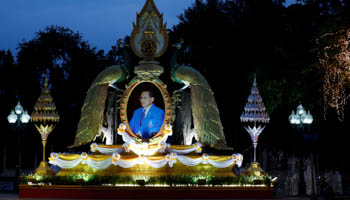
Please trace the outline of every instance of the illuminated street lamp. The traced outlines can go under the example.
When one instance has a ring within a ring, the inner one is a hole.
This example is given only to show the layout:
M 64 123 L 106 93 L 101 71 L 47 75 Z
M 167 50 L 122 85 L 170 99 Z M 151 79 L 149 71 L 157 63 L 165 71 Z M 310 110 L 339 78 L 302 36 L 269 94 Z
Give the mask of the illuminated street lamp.
M 305 125 L 309 125 L 312 124 L 313 120 L 313 116 L 310 113 L 310 111 L 306 112 L 303 106 L 300 104 L 297 108 L 296 112 L 295 114 L 294 109 L 289 117 L 289 122 L 293 125 L 298 125 L 303 126 L 305 123 Z
M 310 112 L 311 111 L 306 111 L 302 105 L 303 104 L 301 104 L 297 107 L 296 112 L 292 111 L 291 115 L 289 117 L 289 121 L 291 125 L 296 127 L 298 128 L 302 128 L 302 130 L 304 130 L 304 126 L 309 126 L 311 125 L 313 121 L 313 117 Z M 311 152 L 311 158 L 312 164 L 311 162 L 312 178 L 312 194 L 311 192 L 312 197 L 314 197 L 316 193 L 316 189 L 315 172 L 314 156 Z M 301 172 L 302 178 L 303 176 L 303 172 Z
M 22 106 L 21 105 L 19 101 L 17 105 L 16 104 L 14 111 L 13 109 L 7 119 L 10 124 L 13 124 L 17 122 L 18 125 L 25 124 L 27 124 L 30 120 L 30 116 L 27 111 L 24 111 Z
M 16 183 L 18 183 L 17 180 L 18 176 L 19 177 L 21 169 L 21 152 L 22 154 L 21 147 L 22 146 L 20 143 L 20 134 L 19 129 L 23 127 L 29 122 L 31 117 L 30 116 L 27 111 L 24 111 L 24 110 L 19 101 L 18 100 L 18 104 L 15 106 L 14 110 L 11 111 L 7 118 L 9 123 L 14 126 L 16 134 L 17 145 L 16 149 L 17 153 L 16 174 Z

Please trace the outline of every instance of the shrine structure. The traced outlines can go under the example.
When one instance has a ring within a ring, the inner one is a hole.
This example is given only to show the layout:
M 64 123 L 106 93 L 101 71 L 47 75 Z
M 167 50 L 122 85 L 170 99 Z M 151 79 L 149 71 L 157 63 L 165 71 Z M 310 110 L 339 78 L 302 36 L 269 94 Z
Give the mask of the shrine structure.
M 268 197 L 272 195 L 272 185 L 268 176 L 247 176 L 233 173 L 233 166 L 241 167 L 244 158 L 240 153 L 223 154 L 234 150 L 227 146 L 214 94 L 206 79 L 194 68 L 173 63 L 170 75 L 174 82 L 184 85 L 181 89 L 169 92 L 166 85 L 160 77 L 165 72 L 164 68 L 156 59 L 162 56 L 168 47 L 169 38 L 166 31 L 166 25 L 163 21 L 163 15 L 158 10 L 153 0 L 147 0 L 133 25 L 129 44 L 119 45 L 123 48 L 131 47 L 132 51 L 141 59 L 135 67 L 132 74 L 130 63 L 125 59 L 124 64 L 108 67 L 98 75 L 87 92 L 76 134 L 74 144 L 68 148 L 74 149 L 84 145 L 90 145 L 90 151 L 77 153 L 50 153 L 49 162 L 52 166 L 57 166 L 60 170 L 54 175 L 42 171 L 26 177 L 26 184 L 20 185 L 20 197 L 91 198 L 201 198 Z M 176 109 L 179 93 L 185 90 L 190 90 L 194 132 L 187 145 L 172 144 L 168 142 L 168 138 L 173 135 L 174 120 L 177 114 Z M 111 90 L 121 94 L 115 101 L 120 103 L 115 110 L 119 117 L 117 130 L 112 129 L 106 103 Z M 122 144 L 115 144 L 115 131 L 122 139 Z M 93 141 L 101 136 L 105 139 L 105 144 L 98 144 Z M 162 120 L 156 117 L 154 107 L 158 108 Z M 147 107 L 142 104 L 148 99 L 152 104 Z M 143 110 L 142 116 L 138 119 L 138 110 Z M 181 44 L 176 44 L 176 51 L 181 50 Z M 214 155 L 212 149 L 221 154 Z M 192 139 L 197 142 L 191 143 Z

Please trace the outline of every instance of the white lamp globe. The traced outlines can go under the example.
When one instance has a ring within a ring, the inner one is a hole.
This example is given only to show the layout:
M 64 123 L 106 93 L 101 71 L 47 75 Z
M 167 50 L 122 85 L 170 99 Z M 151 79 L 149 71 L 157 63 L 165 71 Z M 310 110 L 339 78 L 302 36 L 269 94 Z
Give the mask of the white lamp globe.
M 9 116 L 8 114 L 7 120 L 8 118 L 8 122 L 12 124 L 16 122 L 18 118 L 14 111 L 12 110 L 10 114 Z
M 290 116 L 289 115 L 289 120 L 291 124 L 295 124 L 296 122 L 296 116 L 293 110 Z
M 26 110 L 21 116 L 21 119 L 20 119 L 22 123 L 28 123 L 30 120 L 30 116 Z
M 310 113 L 310 112 L 309 110 L 305 116 L 305 121 L 304 119 L 305 122 L 303 123 L 310 124 L 313 122 L 313 117 Z
M 23 108 L 20 104 L 20 102 L 18 102 L 18 103 L 15 107 L 15 113 L 18 115 L 22 114 L 23 110 Z
M 301 104 L 297 107 L 297 114 L 302 115 L 305 113 L 305 110 Z

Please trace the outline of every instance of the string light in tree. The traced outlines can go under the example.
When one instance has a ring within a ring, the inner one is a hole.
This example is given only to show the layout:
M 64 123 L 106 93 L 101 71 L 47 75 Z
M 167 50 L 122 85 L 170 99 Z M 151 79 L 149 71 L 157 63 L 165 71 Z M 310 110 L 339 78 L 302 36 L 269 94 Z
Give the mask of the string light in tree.
M 344 109 L 348 99 L 350 97 L 347 89 L 350 85 L 350 48 L 349 44 L 350 40 L 350 29 L 330 33 L 326 33 L 316 40 L 316 42 L 319 46 L 319 50 L 318 57 L 319 63 L 323 72 L 323 88 L 324 110 L 324 116 L 325 120 L 328 107 L 336 109 L 339 121 L 344 121 Z

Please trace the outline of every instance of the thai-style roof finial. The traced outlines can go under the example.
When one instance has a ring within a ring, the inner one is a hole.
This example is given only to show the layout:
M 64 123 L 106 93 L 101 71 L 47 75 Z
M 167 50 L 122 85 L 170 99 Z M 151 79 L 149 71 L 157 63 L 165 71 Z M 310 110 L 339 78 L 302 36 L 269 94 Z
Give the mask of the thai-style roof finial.
M 167 48 L 168 44 L 168 36 L 166 30 L 166 23 L 163 24 L 163 15 L 158 10 L 153 0 L 146 0 L 146 2 L 140 13 L 137 13 L 136 25 L 134 22 L 133 25 L 133 29 L 130 40 L 132 51 L 138 56 L 142 58 L 151 60 L 159 57 L 164 53 Z

